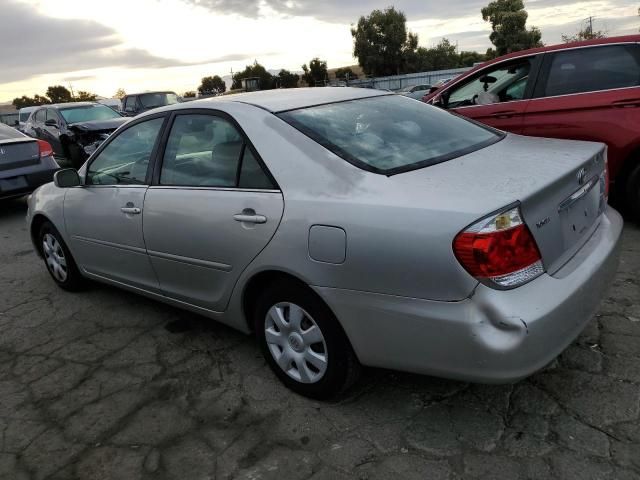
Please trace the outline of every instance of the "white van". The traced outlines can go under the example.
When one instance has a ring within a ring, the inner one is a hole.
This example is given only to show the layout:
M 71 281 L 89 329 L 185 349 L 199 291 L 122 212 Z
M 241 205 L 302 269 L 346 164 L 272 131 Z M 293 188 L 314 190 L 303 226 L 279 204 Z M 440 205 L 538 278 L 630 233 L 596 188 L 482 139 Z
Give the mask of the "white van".
M 31 113 L 38 107 L 36 105 L 31 107 L 26 107 L 19 109 L 18 116 L 18 124 L 17 129 L 22 132 L 26 133 L 24 129 L 27 121 Z

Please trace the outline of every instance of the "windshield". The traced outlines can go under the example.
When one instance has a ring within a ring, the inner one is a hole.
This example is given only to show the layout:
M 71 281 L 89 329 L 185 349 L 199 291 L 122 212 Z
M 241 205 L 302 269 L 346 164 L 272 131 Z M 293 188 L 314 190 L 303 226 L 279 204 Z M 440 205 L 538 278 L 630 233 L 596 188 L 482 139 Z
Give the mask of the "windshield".
M 500 133 L 439 109 L 400 95 L 381 96 L 305 108 L 281 113 L 280 117 L 313 139 L 349 162 L 363 169 L 388 175 L 431 165 L 474 151 L 497 141 L 502 138 Z
M 19 121 L 23 123 L 27 121 L 31 113 L 32 112 L 20 112 L 19 117 Z
M 141 103 L 144 108 L 154 108 L 162 106 L 174 104 L 178 103 L 178 96 L 174 93 L 168 93 L 149 93 L 140 95 L 139 98 Z
M 119 114 L 109 107 L 102 105 L 88 105 L 88 106 L 64 108 L 60 108 L 59 110 L 65 120 L 69 124 L 98 120 L 106 120 L 116 118 L 122 118 Z

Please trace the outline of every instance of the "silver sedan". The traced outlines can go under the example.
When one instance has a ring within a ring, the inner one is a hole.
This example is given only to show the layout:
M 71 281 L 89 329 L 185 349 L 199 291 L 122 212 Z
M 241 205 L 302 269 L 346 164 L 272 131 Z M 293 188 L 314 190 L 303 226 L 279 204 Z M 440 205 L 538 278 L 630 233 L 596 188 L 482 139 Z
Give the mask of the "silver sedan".
M 141 115 L 118 129 L 79 170 L 58 171 L 54 183 L 41 187 L 29 199 L 28 221 L 34 245 L 55 282 L 64 289 L 77 290 L 87 278 L 107 283 L 192 311 L 256 335 L 267 362 L 286 386 L 304 395 L 322 399 L 341 393 L 355 378 L 361 364 L 480 382 L 506 382 L 522 378 L 545 366 L 577 336 L 595 312 L 615 272 L 622 219 L 607 203 L 606 149 L 603 144 L 531 138 L 496 131 L 399 95 L 362 89 L 311 88 L 250 93 L 169 106 Z

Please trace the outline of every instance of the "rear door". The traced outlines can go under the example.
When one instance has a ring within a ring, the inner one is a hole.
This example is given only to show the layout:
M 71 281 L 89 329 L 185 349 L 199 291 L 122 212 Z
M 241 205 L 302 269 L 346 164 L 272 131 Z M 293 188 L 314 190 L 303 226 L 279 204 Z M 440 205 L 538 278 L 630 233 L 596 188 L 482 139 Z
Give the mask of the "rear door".
M 158 292 L 158 282 L 147 255 L 143 234 L 144 199 L 148 188 L 150 162 L 156 151 L 165 116 L 156 117 L 129 125 L 109 140 L 105 147 L 91 161 L 87 167 L 85 185 L 68 189 L 64 200 L 64 210 L 66 227 L 70 240 L 73 254 L 81 268 L 87 272 L 107 279 L 153 292 Z
M 458 84 L 447 89 L 445 94 L 447 109 L 496 128 L 514 133 L 522 133 L 523 119 L 533 85 L 541 55 L 534 55 L 511 60 L 488 66 Z
M 145 196 L 144 235 L 150 260 L 158 276 L 161 289 L 167 296 L 214 311 L 221 311 L 225 309 L 236 281 L 243 270 L 268 243 L 277 229 L 283 212 L 283 197 L 275 182 L 265 168 L 257 152 L 235 122 L 224 114 L 213 114 L 210 110 L 190 110 L 175 114 L 162 159 L 153 183 Z
M 546 54 L 532 100 L 527 107 L 523 131 L 525 135 L 597 141 L 608 143 L 609 166 L 613 178 L 628 154 L 632 141 L 638 138 L 638 127 L 640 120 L 640 46 L 633 43 L 576 48 Z

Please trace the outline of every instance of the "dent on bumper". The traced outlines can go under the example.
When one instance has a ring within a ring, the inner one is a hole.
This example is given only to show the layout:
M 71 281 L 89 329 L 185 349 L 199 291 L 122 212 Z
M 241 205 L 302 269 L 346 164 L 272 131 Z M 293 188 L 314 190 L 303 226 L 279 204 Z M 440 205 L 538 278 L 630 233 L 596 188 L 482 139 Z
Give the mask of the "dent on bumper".
M 580 333 L 595 313 L 617 270 L 622 220 L 618 213 L 609 207 L 599 228 L 571 261 L 552 277 L 546 274 L 519 288 L 501 292 L 480 284 L 471 298 L 458 302 L 441 302 L 322 287 L 313 287 L 336 313 L 362 364 L 480 382 L 509 382 L 528 376 L 543 367 L 564 350 Z

